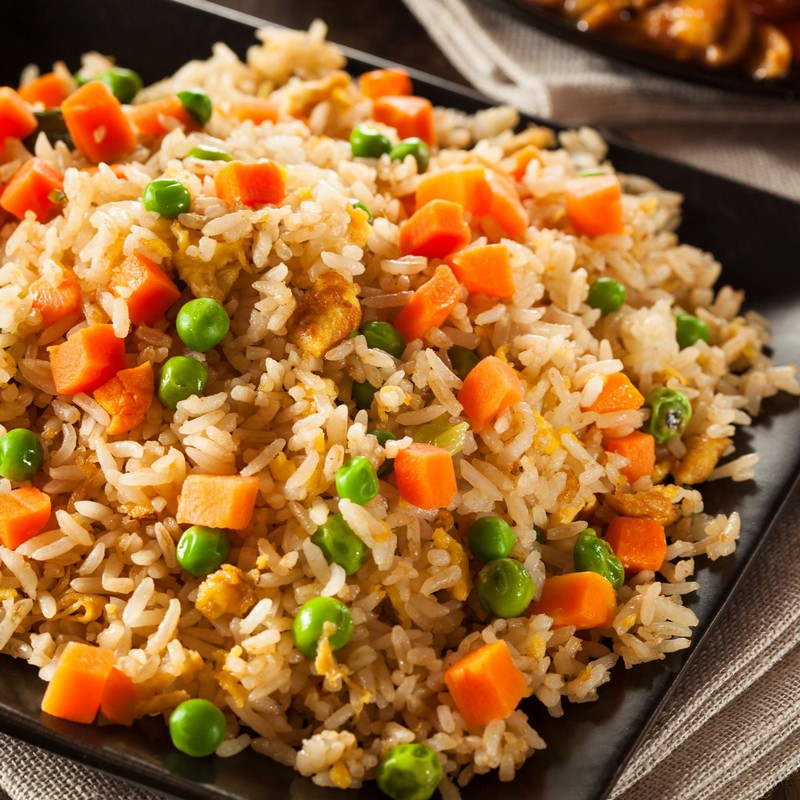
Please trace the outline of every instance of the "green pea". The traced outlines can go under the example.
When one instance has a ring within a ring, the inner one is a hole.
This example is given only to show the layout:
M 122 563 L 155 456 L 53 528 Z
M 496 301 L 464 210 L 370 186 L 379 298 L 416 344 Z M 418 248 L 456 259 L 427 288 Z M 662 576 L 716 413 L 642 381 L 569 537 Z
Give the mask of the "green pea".
M 485 563 L 508 557 L 516 541 L 515 535 L 512 529 L 503 519 L 493 516 L 485 516 L 476 520 L 471 526 L 468 533 L 468 541 L 471 552 L 479 560 Z
M 183 532 L 178 542 L 176 550 L 178 563 L 186 571 L 195 576 L 201 577 L 216 571 L 226 560 L 229 554 L 231 546 L 228 536 L 224 530 L 200 526 L 192 526 Z
M 189 89 L 178 92 L 177 95 L 186 110 L 200 125 L 204 125 L 210 119 L 212 111 L 212 103 L 207 93 L 199 89 Z
M 692 413 L 691 403 L 682 392 L 664 387 L 660 387 L 650 392 L 645 399 L 645 406 L 651 409 L 651 414 L 644 427 L 645 431 L 651 434 L 659 445 L 682 436 L 691 419 Z
M 126 104 L 131 103 L 142 88 L 143 84 L 141 77 L 135 72 L 129 69 L 117 67 L 114 67 L 100 74 L 97 79 L 105 84 L 116 98 L 122 103 Z
M 169 719 L 169 731 L 173 745 L 182 752 L 190 756 L 199 757 L 211 755 L 224 740 L 226 731 L 226 722 L 223 712 L 216 706 L 207 700 L 196 698 L 182 702 L 172 712 Z
M 389 431 L 380 429 L 376 429 L 369 431 L 369 434 L 375 436 L 378 440 L 380 445 L 385 448 L 386 443 L 390 440 L 395 440 L 397 437 Z M 377 471 L 377 475 L 381 477 L 392 472 L 394 468 L 393 459 L 389 458 L 386 458 Z
M 402 334 L 393 326 L 388 322 L 373 321 L 364 323 L 361 328 L 361 332 L 364 336 L 369 347 L 382 350 L 397 358 L 401 357 L 405 349 L 405 341 Z
M 355 199 L 350 199 L 350 205 L 355 209 L 359 209 L 363 211 L 367 214 L 367 221 L 371 226 L 374 222 L 374 217 L 370 209 L 363 203 Z
M 476 579 L 476 589 L 478 600 L 485 611 L 499 617 L 508 618 L 521 616 L 531 603 L 535 592 L 535 584 L 531 575 L 520 562 L 510 558 L 501 558 L 492 561 L 482 568 Z
M 0 439 L 0 475 L 9 480 L 18 482 L 29 480 L 35 476 L 40 470 L 44 456 L 43 448 L 39 439 L 32 431 L 24 428 L 17 428 L 9 431 Z
M 348 499 L 360 505 L 367 503 L 377 495 L 379 490 L 379 484 L 376 472 L 368 458 L 364 456 L 357 456 L 348 460 L 337 472 L 335 478 L 336 489 L 340 497 Z
M 154 211 L 163 217 L 173 219 L 189 211 L 191 204 L 191 196 L 187 188 L 177 180 L 165 178 L 160 178 L 149 183 L 143 192 L 142 199 L 145 209 L 149 211 Z
M 413 137 L 402 140 L 390 150 L 390 158 L 393 160 L 403 160 L 409 155 L 413 156 L 417 164 L 417 170 L 418 174 L 422 174 L 427 170 L 430 160 L 430 151 L 426 142 L 416 137 Z
M 599 574 L 610 582 L 616 590 L 620 589 L 624 582 L 624 568 L 620 560 L 616 555 L 608 542 L 598 537 L 595 530 L 591 528 L 587 528 L 577 536 L 573 551 L 573 560 L 577 571 L 584 572 L 591 571 Z
M 481 360 L 479 355 L 474 351 L 459 345 L 455 345 L 448 350 L 448 354 L 453 369 L 463 381 L 469 373 Z
M 337 629 L 329 638 L 329 643 L 334 651 L 346 645 L 352 636 L 354 625 L 351 613 L 345 604 L 333 597 L 314 597 L 302 605 L 293 621 L 292 630 L 297 649 L 310 660 L 316 657 L 318 642 L 323 633 L 326 622 L 332 622 Z
M 681 350 L 691 345 L 700 340 L 710 344 L 711 340 L 710 330 L 707 324 L 696 316 L 686 313 L 675 313 L 676 329 L 676 340 Z
M 425 745 L 412 743 L 395 746 L 384 755 L 377 767 L 376 780 L 379 790 L 394 800 L 428 800 L 434 793 L 443 777 L 443 770 L 438 757 L 434 751 Z
M 353 382 L 352 389 L 352 396 L 358 409 L 369 410 L 375 395 L 380 389 L 373 386 L 367 381 L 364 382 Z
M 233 160 L 233 156 L 225 150 L 209 145 L 202 145 L 193 148 L 186 156 L 202 160 L 211 161 L 223 161 L 228 162 Z
M 174 410 L 179 402 L 192 396 L 202 394 L 207 384 L 208 378 L 208 372 L 204 364 L 193 358 L 184 356 L 175 356 L 166 361 L 159 372 L 158 396 L 164 406 Z
M 354 157 L 379 158 L 382 154 L 391 152 L 392 146 L 390 140 L 383 134 L 370 125 L 364 124 L 360 124 L 354 128 L 351 134 L 350 139 L 351 150 Z
M 590 307 L 600 310 L 603 317 L 620 309 L 626 301 L 626 290 L 623 284 L 612 278 L 600 277 L 591 284 L 588 295 L 587 302 Z
M 328 517 L 325 523 L 319 527 L 311 537 L 311 541 L 321 549 L 328 563 L 335 563 L 344 568 L 346 575 L 351 575 L 359 570 L 365 562 L 369 554 L 369 550 L 360 538 L 354 533 L 341 514 L 336 514 Z
M 182 342 L 191 349 L 200 352 L 206 352 L 219 344 L 228 332 L 230 325 L 230 319 L 224 307 L 217 301 L 211 298 L 196 298 L 183 305 L 176 316 L 176 330 Z

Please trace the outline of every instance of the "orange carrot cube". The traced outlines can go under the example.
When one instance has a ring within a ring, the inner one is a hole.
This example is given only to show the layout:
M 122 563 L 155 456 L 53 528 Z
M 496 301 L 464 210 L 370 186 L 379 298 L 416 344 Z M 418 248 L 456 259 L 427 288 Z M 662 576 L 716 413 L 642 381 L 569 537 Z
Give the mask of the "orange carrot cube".
M 32 486 L 25 486 L 0 495 L 0 540 L 5 547 L 13 550 L 26 541 L 41 533 L 49 521 L 51 514 L 51 501 L 49 495 Z
M 424 509 L 445 508 L 452 502 L 457 490 L 457 485 L 452 455 L 448 450 L 424 443 L 414 443 L 399 452 L 394 460 L 394 471 L 400 496 L 407 502 Z
M 258 479 L 253 476 L 245 477 L 238 475 L 225 476 L 209 475 L 189 475 L 184 482 L 180 496 L 176 518 L 178 522 L 215 528 L 242 530 L 248 527 L 252 518 L 259 489 Z
M 64 343 L 49 348 L 51 369 L 58 394 L 72 395 L 81 392 L 91 392 L 109 380 L 124 367 L 124 340 L 117 338 L 111 325 L 96 323 L 81 329 L 70 335 Z
M 611 521 L 606 531 L 605 538 L 623 564 L 626 574 L 632 575 L 644 570 L 659 570 L 666 556 L 667 544 L 664 526 L 652 520 L 630 517 L 617 517 Z
M 444 676 L 445 683 L 467 727 L 473 728 L 506 718 L 513 712 L 527 691 L 527 682 L 522 672 L 516 667 L 507 644 L 500 639 L 474 650 L 447 669 Z
M 523 385 L 518 372 L 509 364 L 494 356 L 489 356 L 482 360 L 467 374 L 457 398 L 464 408 L 464 413 L 470 418 L 474 432 L 479 432 L 489 425 L 503 411 L 522 400 L 523 396 Z
M 615 592 L 611 583 L 598 573 L 586 571 L 554 576 L 545 580 L 540 599 L 529 605 L 528 615 L 545 614 L 553 619 L 552 627 L 574 626 L 578 630 L 610 627 L 616 614 L 617 605 Z

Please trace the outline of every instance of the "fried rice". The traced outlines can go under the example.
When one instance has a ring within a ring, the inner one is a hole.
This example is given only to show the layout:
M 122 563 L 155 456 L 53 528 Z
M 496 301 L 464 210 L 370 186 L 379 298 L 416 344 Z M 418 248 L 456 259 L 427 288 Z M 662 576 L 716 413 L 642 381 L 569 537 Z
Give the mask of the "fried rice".
M 228 757 L 250 747 L 325 786 L 356 787 L 373 778 L 380 758 L 396 744 L 418 742 L 434 750 L 443 766 L 442 795 L 451 798 L 477 774 L 495 771 L 506 782 L 544 743 L 527 717 L 538 703 L 559 717 L 565 704 L 593 701 L 613 670 L 633 667 L 688 647 L 697 618 L 683 599 L 696 590 L 696 559 L 720 559 L 736 549 L 739 515 L 707 515 L 696 482 L 752 479 L 758 456 L 734 454 L 730 440 L 777 391 L 798 392 L 794 367 L 774 366 L 765 354 L 769 327 L 730 286 L 715 287 L 722 270 L 713 257 L 677 240 L 681 198 L 641 177 L 622 175 L 624 232 L 591 238 L 578 234 L 565 213 L 565 181 L 589 170 L 613 173 L 603 140 L 592 130 L 519 129 L 516 111 L 498 107 L 470 115 L 438 107 L 429 173 L 462 163 L 502 172 L 504 160 L 530 144 L 540 149 L 516 183 L 530 226 L 513 240 L 474 220 L 473 245 L 500 240 L 509 251 L 516 290 L 507 300 L 463 293 L 444 323 L 408 344 L 399 358 L 367 345 L 364 335 L 341 337 L 317 357 L 297 345 L 292 334 L 303 298 L 326 273 L 334 272 L 357 290 L 363 321 L 391 321 L 442 260 L 401 254 L 398 241 L 420 178 L 415 159 L 354 158 L 347 137 L 372 111 L 319 22 L 306 33 L 263 30 L 243 62 L 225 45 L 139 93 L 136 104 L 199 87 L 210 95 L 215 111 L 201 131 L 174 125 L 163 137 L 145 138 L 122 164 L 93 168 L 80 152 L 39 135 L 32 152 L 63 173 L 63 204 L 52 220 L 6 221 L 0 232 L 0 434 L 22 426 L 38 433 L 45 460 L 33 483 L 51 498 L 54 514 L 43 531 L 14 548 L 0 547 L 1 652 L 30 662 L 48 682 L 68 641 L 108 647 L 137 688 L 136 717 L 167 715 L 186 698 L 203 697 L 225 711 L 227 734 L 216 755 Z M 502 619 L 484 612 L 472 589 L 480 565 L 469 557 L 465 532 L 478 515 L 498 515 L 514 528 L 513 557 L 531 573 L 538 598 L 547 577 L 572 572 L 575 538 L 590 525 L 602 530 L 616 514 L 611 497 L 628 512 L 653 491 L 668 499 L 667 554 L 662 567 L 626 576 L 611 628 L 579 631 L 542 613 Z M 108 435 L 109 413 L 89 394 L 57 395 L 47 350 L 89 323 L 109 323 L 125 344 L 127 364 L 161 366 L 169 357 L 189 353 L 174 331 L 176 310 L 195 295 L 219 298 L 231 319 L 230 331 L 217 348 L 190 355 L 208 367 L 208 387 L 169 409 L 155 398 L 141 423 L 125 434 Z M 478 433 L 470 427 L 455 461 L 458 489 L 447 508 L 421 509 L 402 499 L 391 473 L 382 476 L 379 495 L 363 506 L 337 496 L 334 478 L 346 460 L 363 455 L 377 468 L 412 443 L 416 430 L 433 420 L 470 423 L 458 398 L 463 383 L 448 357 L 454 344 L 512 364 L 522 379 L 525 396 Z M 175 549 L 184 527 L 175 520 L 182 486 L 191 473 L 256 477 L 258 494 L 251 523 L 233 536 L 227 571 L 196 578 L 180 568 Z M 623 458 L 607 452 L 602 443 L 643 427 L 647 408 L 600 414 L 590 410 L 609 374 L 624 372 L 643 394 L 665 385 L 690 399 L 693 415 L 684 435 L 658 447 L 655 472 L 629 485 Z M 444 682 L 444 672 L 465 655 L 497 639 L 505 642 L 526 683 L 528 698 L 506 718 L 468 729 Z M 277 205 L 233 207 L 216 196 L 213 178 L 221 164 L 186 156 L 198 145 L 220 147 L 242 162 L 270 159 L 284 169 L 287 197 Z M 181 281 L 182 299 L 153 325 L 131 323 L 126 299 L 113 289 L 119 261 L 138 252 Z M 306 659 L 295 646 L 291 625 L 300 605 L 315 596 L 336 597 L 349 607 L 355 630 L 347 646 Z M 28 290 L 35 280 L 67 267 L 81 286 L 81 317 L 45 327 Z M 353 575 L 328 560 L 310 536 L 337 512 L 370 551 L 366 563 Z M 162 175 L 180 181 L 191 193 L 191 209 L 171 221 L 145 209 L 140 199 L 147 184 Z M 586 303 L 590 284 L 601 275 L 624 283 L 628 300 L 606 317 Z M 250 95 L 275 100 L 278 121 L 240 121 L 228 112 L 230 101 Z M 677 311 L 692 313 L 707 324 L 712 338 L 680 349 L 674 333 Z M 670 480 L 699 441 L 716 440 L 715 455 L 699 475 Z M 32 154 L 21 142 L 8 139 L 0 174 L 7 181 Z M 352 384 L 366 381 L 378 390 L 368 410 L 353 402 Z M 84 57 L 83 72 L 97 76 L 112 62 L 93 52 Z M 225 606 L 231 581 L 247 586 L 246 602 Z M 198 599 L 205 591 L 222 603 L 223 613 L 214 617 Z M 383 445 L 369 431 L 378 426 L 397 437 Z M 352 209 L 354 199 L 372 211 L 373 224 Z M 374 123 L 395 144 L 397 131 Z M 2 478 L 0 494 L 20 486 Z

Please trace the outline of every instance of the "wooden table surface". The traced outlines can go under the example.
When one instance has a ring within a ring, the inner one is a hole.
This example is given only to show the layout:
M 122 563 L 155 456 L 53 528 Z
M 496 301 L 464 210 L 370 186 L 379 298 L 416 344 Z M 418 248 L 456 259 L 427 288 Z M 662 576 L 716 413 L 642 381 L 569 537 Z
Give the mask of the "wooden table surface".
M 331 41 L 376 55 L 464 85 L 468 83 L 447 60 L 416 19 L 399 0 L 362 0 L 357 4 L 335 3 L 330 0 L 303 0 L 297 3 L 284 0 L 212 0 L 218 4 L 293 28 L 304 29 L 316 18 L 324 19 L 330 28 L 328 37 Z M 778 785 L 760 800 L 800 800 L 800 770 Z

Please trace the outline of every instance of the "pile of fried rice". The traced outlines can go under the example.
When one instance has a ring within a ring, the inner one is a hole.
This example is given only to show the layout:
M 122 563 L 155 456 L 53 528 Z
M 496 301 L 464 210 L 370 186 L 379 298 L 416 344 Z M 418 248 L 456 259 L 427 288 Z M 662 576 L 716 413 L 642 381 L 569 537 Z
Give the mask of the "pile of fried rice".
M 697 482 L 752 479 L 758 455 L 735 455 L 730 439 L 776 391 L 798 392 L 794 367 L 773 366 L 764 353 L 769 327 L 755 312 L 741 313 L 742 293 L 715 287 L 721 268 L 712 256 L 677 241 L 681 198 L 639 177 L 622 175 L 625 234 L 587 238 L 571 228 L 564 209 L 564 181 L 590 169 L 611 172 L 602 139 L 592 130 L 518 129 L 518 114 L 506 107 L 469 115 L 439 107 L 429 173 L 456 164 L 478 164 L 490 171 L 527 144 L 541 148 L 517 185 L 531 225 L 518 240 L 503 239 L 511 254 L 516 291 L 508 301 L 464 294 L 447 320 L 396 358 L 356 337 L 342 339 L 317 358 L 291 342 L 301 300 L 325 272 L 335 271 L 356 288 L 364 320 L 391 320 L 441 261 L 401 254 L 397 238 L 419 178 L 415 160 L 353 158 L 348 136 L 371 112 L 319 22 L 306 33 L 264 30 L 243 63 L 226 45 L 140 93 L 137 103 L 196 87 L 210 95 L 215 113 L 200 132 L 175 128 L 151 144 L 144 142 L 123 165 L 93 169 L 77 151 L 38 136 L 34 152 L 64 173 L 63 211 L 47 222 L 7 220 L 0 231 L 0 432 L 24 426 L 41 436 L 46 459 L 34 483 L 51 497 L 54 513 L 46 530 L 13 550 L 0 546 L 0 648 L 29 662 L 48 681 L 67 642 L 81 641 L 112 649 L 141 692 L 135 716 L 164 715 L 188 697 L 204 697 L 224 710 L 229 730 L 216 754 L 227 757 L 250 747 L 325 786 L 356 787 L 373 777 L 379 758 L 396 743 L 422 742 L 435 751 L 444 766 L 443 796 L 452 797 L 477 774 L 495 770 L 506 781 L 544 743 L 525 713 L 541 704 L 556 718 L 567 704 L 593 701 L 614 668 L 633 667 L 689 646 L 697 617 L 683 602 L 695 590 L 698 558 L 716 559 L 734 552 L 739 532 L 738 514 L 707 516 Z M 465 531 L 478 515 L 497 514 L 514 528 L 513 556 L 534 576 L 537 596 L 546 577 L 571 571 L 575 537 L 656 496 L 669 520 L 667 557 L 660 569 L 629 576 L 619 593 L 613 628 L 578 632 L 542 614 L 506 619 L 486 615 L 475 598 L 472 582 L 480 565 L 468 556 Z M 229 312 L 232 327 L 221 345 L 198 357 L 210 371 L 207 389 L 169 409 L 155 399 L 143 423 L 124 435 L 107 436 L 108 413 L 88 394 L 56 395 L 47 349 L 87 322 L 111 323 L 133 365 L 188 353 L 175 332 L 175 312 L 191 296 L 216 296 Z M 364 455 L 376 466 L 410 444 L 417 428 L 439 418 L 469 422 L 456 396 L 462 384 L 447 356 L 453 344 L 503 359 L 520 371 L 525 397 L 467 440 L 455 460 L 459 491 L 448 508 L 423 510 L 401 500 L 391 473 L 381 479 L 379 496 L 362 507 L 338 497 L 333 478 L 346 459 Z M 194 473 L 255 476 L 260 487 L 251 525 L 236 536 L 224 571 L 196 579 L 178 566 L 176 510 L 183 480 Z M 691 401 L 694 415 L 684 436 L 659 447 L 655 473 L 630 485 L 620 472 L 625 461 L 603 450 L 603 439 L 641 428 L 648 409 L 602 414 L 588 411 L 606 376 L 623 370 L 643 394 L 660 385 L 681 390 Z M 468 730 L 442 680 L 446 669 L 464 655 L 499 638 L 507 643 L 530 695 L 508 718 Z M 215 195 L 213 177 L 221 163 L 185 157 L 197 145 L 214 145 L 245 161 L 271 159 L 284 167 L 288 196 L 277 206 L 230 208 Z M 142 253 L 181 281 L 183 297 L 155 326 L 133 325 L 110 280 L 121 258 Z M 311 660 L 297 652 L 290 628 L 299 606 L 318 595 L 340 598 L 350 609 L 356 628 L 347 646 Z M 63 266 L 73 270 L 82 288 L 82 318 L 44 328 L 27 289 L 37 278 Z M 349 577 L 309 537 L 337 512 L 371 551 L 365 566 Z M 191 192 L 191 210 L 172 221 L 145 210 L 141 198 L 146 184 L 162 175 L 180 180 Z M 273 97 L 282 112 L 277 122 L 240 122 L 224 112 L 230 97 Z M 608 317 L 586 304 L 589 285 L 599 276 L 615 277 L 627 288 L 627 303 Z M 693 313 L 709 326 L 711 339 L 680 349 L 675 338 L 676 311 Z M 715 456 L 679 485 L 670 476 L 697 445 L 711 440 Z M 5 180 L 31 155 L 20 142 L 7 144 L 0 172 Z M 358 410 L 350 394 L 355 380 L 380 387 L 369 410 Z M 85 56 L 83 71 L 96 75 L 112 63 L 96 53 Z M 244 601 L 224 606 L 231 583 L 246 587 Z M 201 585 L 223 605 L 222 615 L 208 614 Z M 377 426 L 396 434 L 384 449 L 368 431 Z M 353 198 L 371 210 L 374 224 L 353 211 Z M 0 494 L 17 485 L 0 478 Z M 397 131 L 377 125 L 393 143 Z M 476 227 L 477 243 L 492 235 Z

